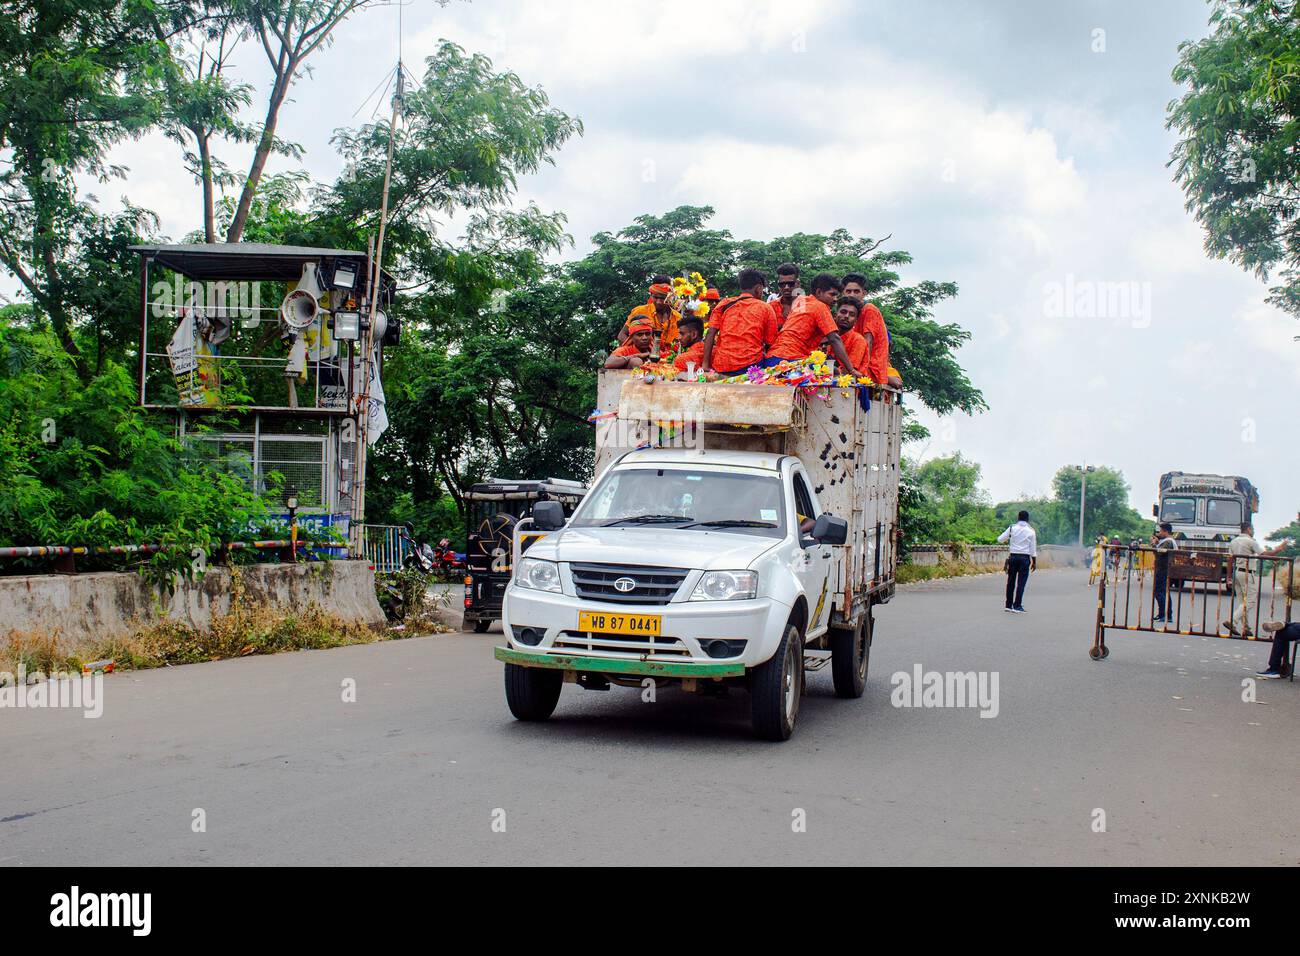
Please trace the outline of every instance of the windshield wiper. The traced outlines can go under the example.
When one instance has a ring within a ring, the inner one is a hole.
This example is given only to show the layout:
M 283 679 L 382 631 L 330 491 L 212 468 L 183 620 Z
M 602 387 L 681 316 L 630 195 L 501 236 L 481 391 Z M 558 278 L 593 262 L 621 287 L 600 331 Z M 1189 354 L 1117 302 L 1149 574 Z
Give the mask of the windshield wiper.
M 684 527 L 728 527 L 769 528 L 776 528 L 777 524 L 773 522 L 744 519 L 725 519 L 709 521 L 696 521 Z
M 672 522 L 681 522 L 689 520 L 685 517 L 678 515 L 654 514 L 643 514 L 645 515 L 630 516 L 605 522 L 600 526 L 605 527 L 613 526 L 622 523 L 649 523 Z

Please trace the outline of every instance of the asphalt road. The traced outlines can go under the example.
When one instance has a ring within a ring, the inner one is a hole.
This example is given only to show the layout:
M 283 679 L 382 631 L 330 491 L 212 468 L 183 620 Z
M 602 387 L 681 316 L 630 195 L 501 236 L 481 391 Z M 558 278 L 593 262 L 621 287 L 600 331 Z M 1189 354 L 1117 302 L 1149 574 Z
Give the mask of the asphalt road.
M 834 698 L 828 669 L 811 675 L 796 737 L 784 745 L 750 738 L 745 694 L 718 701 L 669 690 L 645 704 L 636 690 L 586 691 L 568 685 L 549 724 L 517 724 L 504 707 L 500 666 L 490 656 L 501 635 L 450 635 L 108 676 L 103 717 L 85 720 L 78 711 L 0 709 L 0 864 L 45 864 L 706 863 L 899 864 L 1296 864 L 1300 856 L 1294 800 L 1300 683 L 1259 682 L 1257 703 L 1242 702 L 1242 680 L 1264 663 L 1267 644 L 1116 633 L 1109 661 L 1088 660 L 1094 597 L 1079 571 L 1044 571 L 1032 576 L 1023 617 L 1002 613 L 999 576 L 968 578 L 908 587 L 879 612 L 868 691 L 858 702 Z M 899 708 L 891 705 L 891 674 L 925 670 L 998 672 L 998 715 L 982 719 L 976 709 Z M 342 684 L 355 679 L 356 702 L 343 702 Z M 203 810 L 206 832 L 192 830 L 196 809 Z

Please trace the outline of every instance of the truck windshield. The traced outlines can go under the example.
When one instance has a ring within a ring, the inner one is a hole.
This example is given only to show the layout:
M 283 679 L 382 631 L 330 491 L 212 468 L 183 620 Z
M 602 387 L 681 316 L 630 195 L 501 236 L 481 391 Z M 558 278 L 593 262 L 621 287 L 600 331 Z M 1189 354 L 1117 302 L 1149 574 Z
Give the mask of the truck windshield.
M 1161 515 L 1161 521 L 1185 523 L 1196 523 L 1196 499 L 1192 497 L 1168 497 L 1163 500 Z
M 1209 498 L 1207 502 L 1206 523 L 1212 525 L 1238 526 L 1243 522 L 1242 511 L 1242 504 L 1239 500 L 1218 498 Z
M 570 527 L 650 526 L 747 534 L 779 538 L 785 535 L 785 525 L 782 485 L 778 478 L 703 469 L 626 468 L 611 472 L 585 500 L 570 522 Z

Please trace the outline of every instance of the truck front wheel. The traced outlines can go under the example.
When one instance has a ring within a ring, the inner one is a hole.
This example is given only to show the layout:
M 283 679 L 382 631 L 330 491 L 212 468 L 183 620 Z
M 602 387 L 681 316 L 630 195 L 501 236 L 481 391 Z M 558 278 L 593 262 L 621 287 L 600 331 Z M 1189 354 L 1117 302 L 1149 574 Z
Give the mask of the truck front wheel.
M 792 735 L 797 719 L 803 685 L 803 639 L 798 627 L 792 622 L 787 625 L 785 636 L 773 657 L 753 670 L 751 680 L 751 719 L 755 734 L 761 738 L 776 741 L 786 740 Z
M 510 711 L 515 718 L 522 721 L 542 721 L 550 717 L 558 702 L 563 683 L 563 674 L 560 670 L 526 667 L 506 662 L 504 676 L 506 698 Z
M 872 617 L 868 611 L 854 629 L 838 628 L 831 631 L 832 669 L 833 684 L 838 697 L 847 699 L 860 698 L 865 691 L 872 634 Z

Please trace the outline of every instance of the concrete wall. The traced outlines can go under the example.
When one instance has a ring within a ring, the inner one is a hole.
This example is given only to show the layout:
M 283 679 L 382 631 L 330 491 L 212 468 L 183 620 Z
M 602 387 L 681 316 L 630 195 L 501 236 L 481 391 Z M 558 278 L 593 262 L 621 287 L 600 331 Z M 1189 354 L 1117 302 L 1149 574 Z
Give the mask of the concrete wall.
M 0 632 L 57 633 L 74 643 L 83 638 L 122 635 L 164 616 L 202 628 L 230 610 L 230 569 L 210 566 L 204 577 L 196 583 L 182 582 L 165 602 L 140 574 L 132 572 L 103 572 L 71 575 L 51 574 L 28 576 L 0 577 Z M 344 560 L 329 562 L 248 565 L 240 568 L 247 602 L 291 611 L 314 604 L 345 621 L 378 625 L 385 621 L 374 592 L 374 574 L 367 561 Z
M 985 567 L 991 570 L 1000 570 L 1009 550 L 1003 545 L 977 545 L 961 547 L 954 545 L 931 545 L 913 548 L 910 553 L 912 563 L 919 566 L 933 566 L 943 562 L 953 562 L 961 559 L 963 551 L 967 560 L 979 567 Z M 1091 560 L 1091 552 L 1073 546 L 1051 545 L 1040 545 L 1037 565 L 1042 568 L 1077 567 L 1087 566 Z
M 929 545 L 913 548 L 910 553 L 912 563 L 921 566 L 934 566 L 942 562 L 953 562 L 964 559 L 980 567 L 1000 568 L 1007 555 L 1007 547 L 998 545 L 986 546 Z

